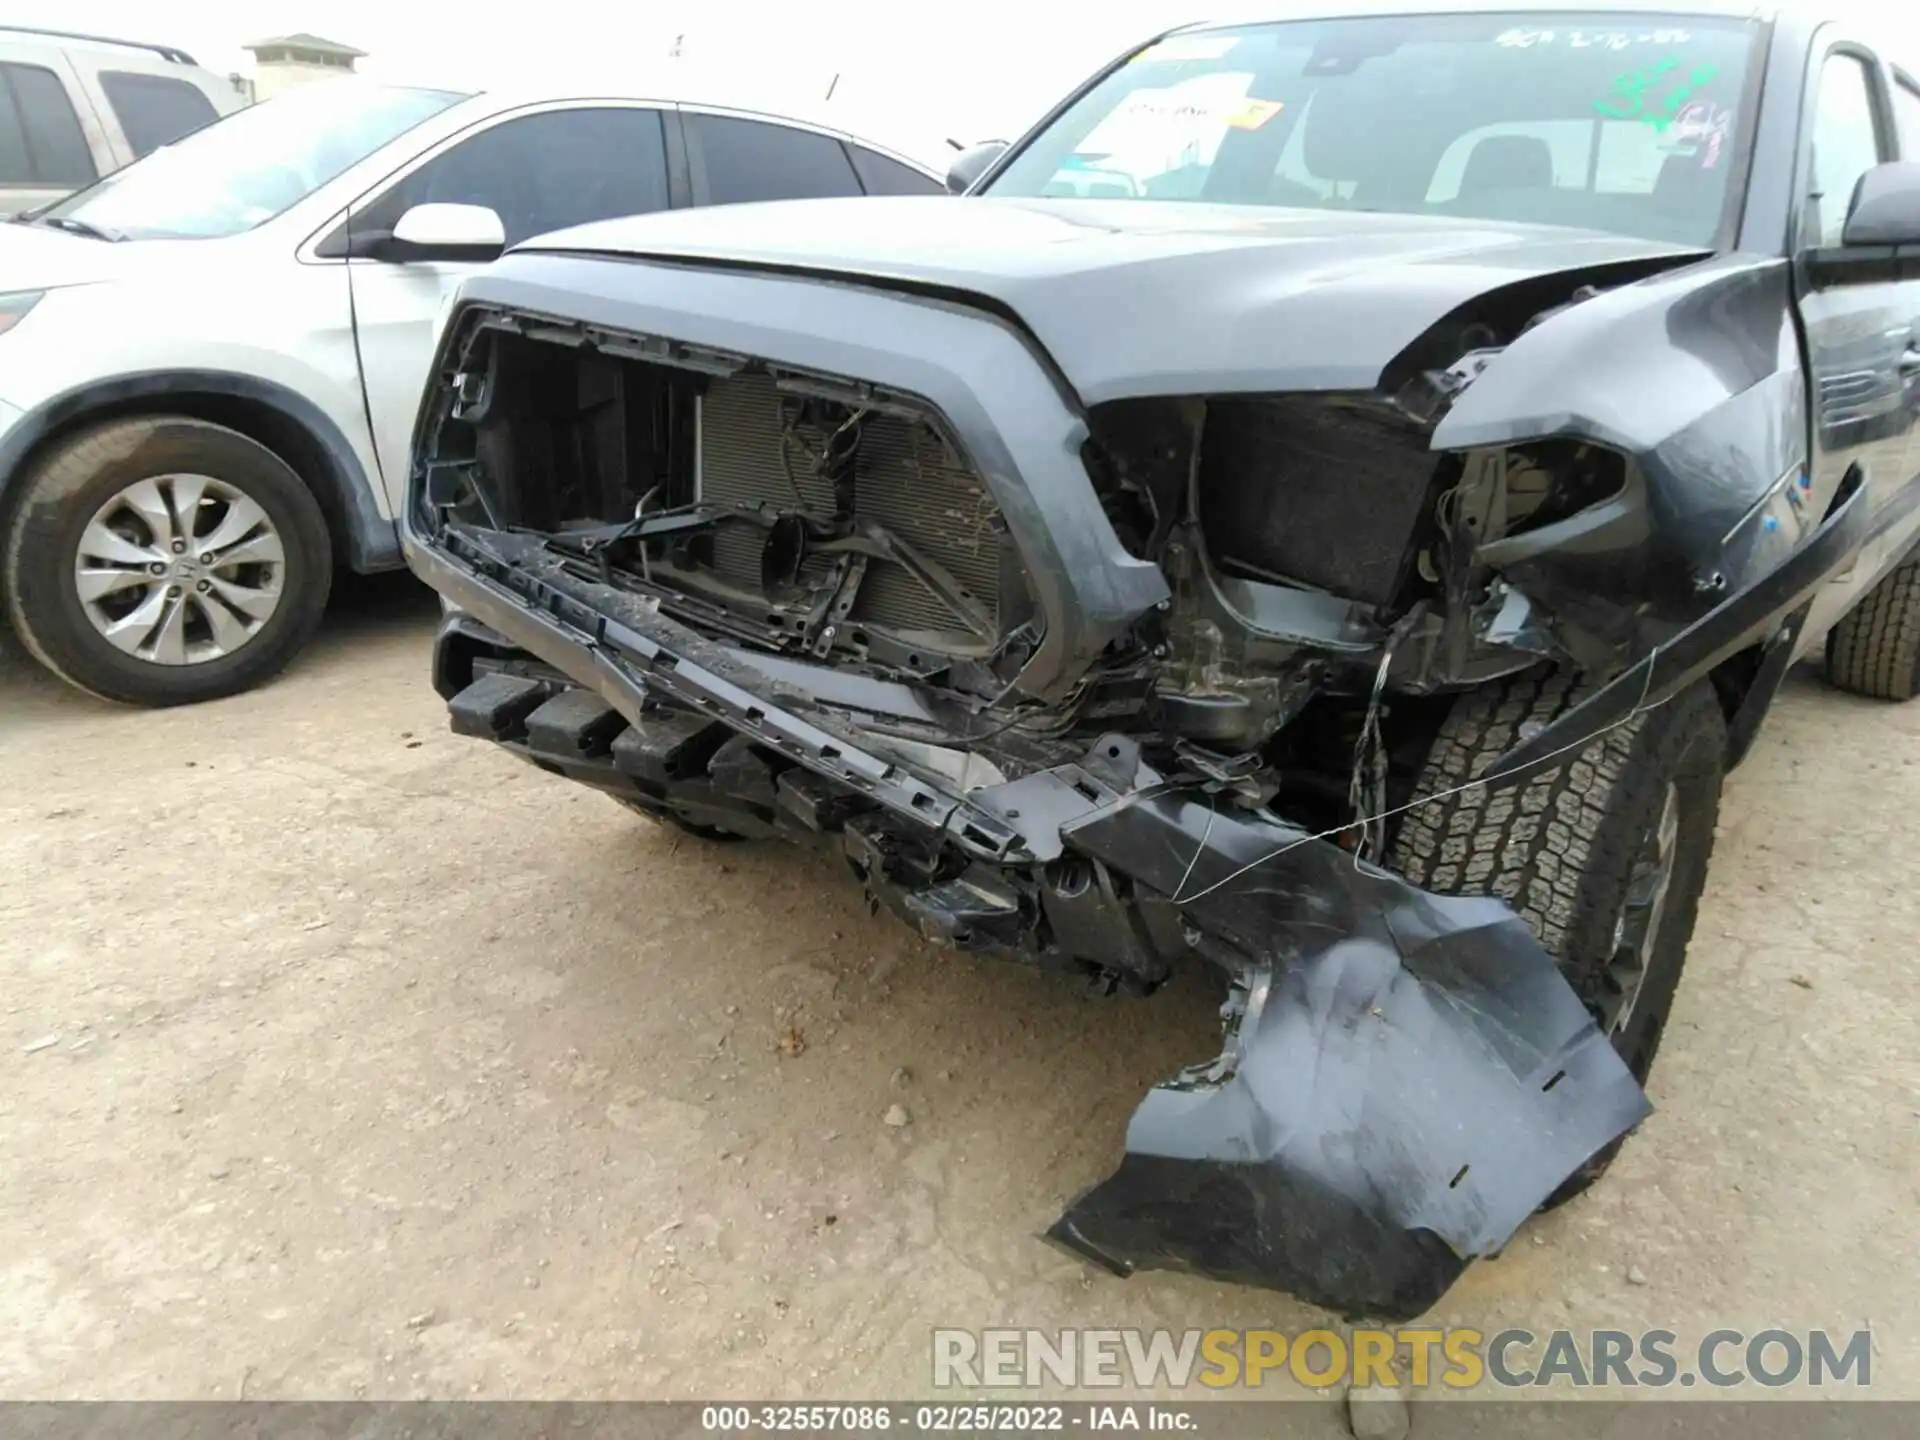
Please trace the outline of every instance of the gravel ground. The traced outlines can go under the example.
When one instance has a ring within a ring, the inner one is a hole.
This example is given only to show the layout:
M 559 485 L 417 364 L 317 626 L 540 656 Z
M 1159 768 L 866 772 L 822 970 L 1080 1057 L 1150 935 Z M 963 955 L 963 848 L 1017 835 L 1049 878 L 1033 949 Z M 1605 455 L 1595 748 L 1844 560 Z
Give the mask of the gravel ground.
M 1215 1050 L 1214 992 L 1197 976 L 1148 1002 L 1086 999 L 1068 982 L 934 951 L 865 911 L 838 861 L 776 845 L 716 847 L 676 835 L 448 731 L 425 675 L 434 608 L 404 577 L 355 588 L 311 654 L 267 690 L 196 709 L 147 714 L 94 703 L 16 659 L 0 666 L 0 1397 L 852 1397 L 926 1394 L 934 1325 L 1308 1327 L 1329 1317 L 1282 1296 L 1175 1276 L 1102 1277 L 1037 1240 L 1062 1203 L 1114 1163 L 1131 1106 L 1156 1077 Z M 1437 1318 L 1478 1327 L 1874 1328 L 1876 1393 L 1920 1397 L 1920 1288 L 1911 1221 L 1920 1191 L 1920 1010 L 1912 975 L 1920 801 L 1920 711 L 1848 699 L 1797 675 L 1750 763 L 1730 782 L 1712 880 L 1652 1094 L 1659 1109 L 1595 1193 L 1531 1224 L 1505 1256 L 1471 1269 Z M 1312 1408 L 1310 1428 L 1336 1433 L 1332 1405 Z

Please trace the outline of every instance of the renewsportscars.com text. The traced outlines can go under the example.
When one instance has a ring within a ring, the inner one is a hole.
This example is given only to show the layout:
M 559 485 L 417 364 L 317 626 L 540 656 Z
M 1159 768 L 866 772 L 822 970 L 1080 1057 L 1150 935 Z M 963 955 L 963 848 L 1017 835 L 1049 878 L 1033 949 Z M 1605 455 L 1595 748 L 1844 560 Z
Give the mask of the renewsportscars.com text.
M 1136 1389 L 1253 1387 L 1288 1376 L 1302 1386 L 1368 1385 L 1533 1388 L 1801 1387 L 1866 1389 L 1871 1383 L 1874 1347 L 1870 1331 L 1715 1330 L 1689 1341 L 1670 1330 L 1502 1330 L 1489 1335 L 1476 1329 L 1400 1327 L 1342 1331 L 1085 1329 L 1081 1330 L 937 1329 L 932 1336 L 932 1381 L 939 1388 L 1131 1387 Z

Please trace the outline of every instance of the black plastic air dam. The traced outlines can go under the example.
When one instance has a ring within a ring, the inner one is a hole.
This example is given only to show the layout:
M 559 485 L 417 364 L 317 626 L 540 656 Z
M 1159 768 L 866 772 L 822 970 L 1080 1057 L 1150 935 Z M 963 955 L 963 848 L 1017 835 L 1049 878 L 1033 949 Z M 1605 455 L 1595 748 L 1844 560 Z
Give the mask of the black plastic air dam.
M 1271 957 L 1246 977 L 1247 1006 L 1221 1058 L 1155 1087 L 1132 1117 L 1120 1170 L 1075 1200 L 1048 1236 L 1124 1275 L 1136 1268 L 1170 1268 L 1291 1291 L 1346 1315 L 1409 1320 L 1437 1302 L 1472 1258 L 1497 1253 L 1522 1223 L 1591 1157 L 1651 1113 L 1646 1096 L 1549 957 L 1515 914 L 1497 899 L 1438 897 L 1304 833 L 1215 811 L 1203 797 L 1168 791 L 1130 799 L 1067 827 L 1068 844 L 1177 899 L 1192 922 L 1249 953 Z

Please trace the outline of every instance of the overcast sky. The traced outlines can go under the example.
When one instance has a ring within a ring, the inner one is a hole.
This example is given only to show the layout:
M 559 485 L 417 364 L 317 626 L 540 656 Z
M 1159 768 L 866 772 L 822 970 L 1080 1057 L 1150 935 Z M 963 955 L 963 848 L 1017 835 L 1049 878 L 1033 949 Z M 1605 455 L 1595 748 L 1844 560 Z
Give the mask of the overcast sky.
M 5 0 L 10 21 L 172 43 L 223 74 L 249 66 L 242 44 L 271 35 L 307 30 L 367 51 L 363 74 L 460 86 L 587 83 L 614 91 L 647 89 L 676 34 L 682 36 L 687 65 L 720 75 L 773 110 L 791 96 L 817 100 L 839 73 L 833 108 L 845 125 L 937 161 L 941 140 L 1010 137 L 1079 80 L 1127 45 L 1171 24 L 1255 9 L 1247 0 L 846 0 L 503 0 L 466 7 L 392 0 L 193 0 L 168 8 L 143 0 Z M 1880 34 L 1891 24 L 1920 69 L 1920 7 L 1911 0 L 1805 0 L 1823 9 L 1877 11 Z M 1273 0 L 1275 16 L 1313 6 Z

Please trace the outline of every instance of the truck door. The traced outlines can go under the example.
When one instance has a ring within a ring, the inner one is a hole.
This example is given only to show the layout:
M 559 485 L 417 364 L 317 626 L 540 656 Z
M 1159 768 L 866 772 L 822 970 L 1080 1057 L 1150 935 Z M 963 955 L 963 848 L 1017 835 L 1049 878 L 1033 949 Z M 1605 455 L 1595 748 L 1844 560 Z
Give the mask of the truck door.
M 1915 416 L 1908 456 L 1908 473 L 1920 477 L 1920 269 L 1910 262 L 1903 267 L 1901 287 L 1906 293 L 1907 308 L 1915 317 L 1900 365 L 1909 409 Z M 1899 156 L 1903 161 L 1920 162 L 1920 83 L 1903 71 L 1894 70 L 1890 92 Z
M 1920 287 L 1882 271 L 1851 277 L 1835 271 L 1814 279 L 1813 252 L 1839 248 L 1856 185 L 1864 173 L 1897 154 L 1883 68 L 1869 50 L 1841 42 L 1828 48 L 1819 62 L 1815 97 L 1810 114 L 1795 246 L 1798 301 L 1810 369 L 1811 481 L 1808 522 L 1818 522 L 1851 471 L 1860 471 L 1870 512 L 1880 510 L 1913 480 L 1916 467 L 1911 357 L 1920 320 Z M 1811 645 L 1879 573 L 1892 537 L 1876 534 L 1849 569 L 1822 588 L 1803 633 L 1803 645 Z

